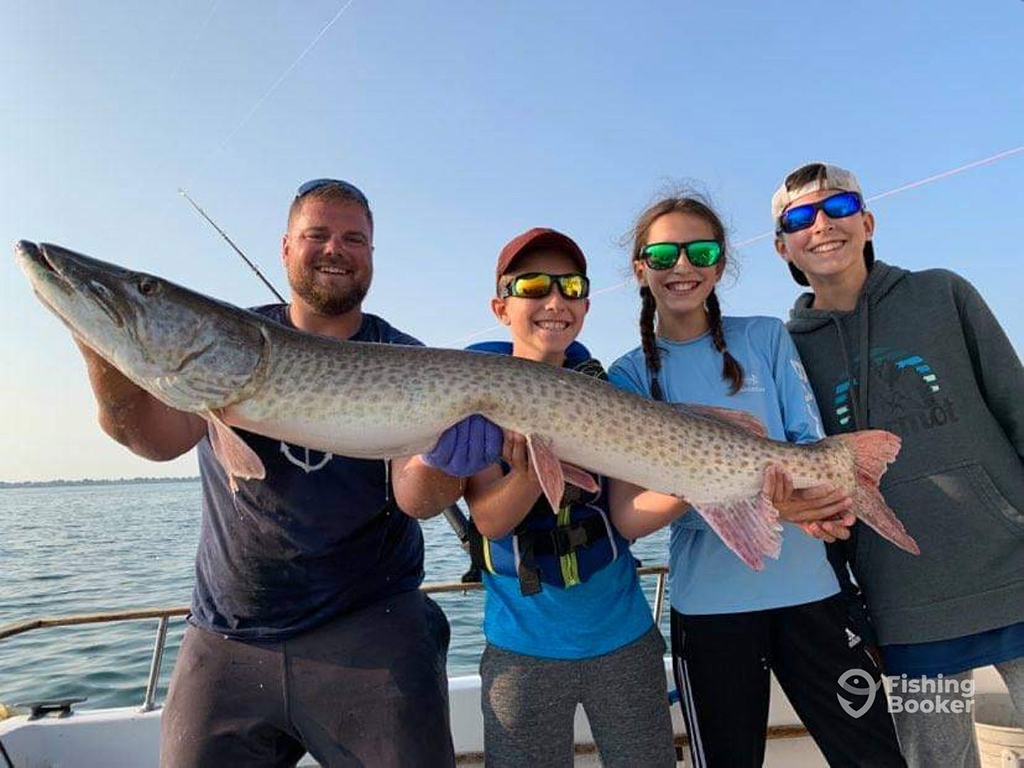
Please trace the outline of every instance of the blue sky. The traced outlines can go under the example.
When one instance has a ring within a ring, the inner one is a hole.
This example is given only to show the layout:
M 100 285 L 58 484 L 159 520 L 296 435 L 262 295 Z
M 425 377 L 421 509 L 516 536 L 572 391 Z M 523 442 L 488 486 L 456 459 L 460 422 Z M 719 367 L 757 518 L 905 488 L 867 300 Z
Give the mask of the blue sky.
M 595 289 L 614 287 L 626 278 L 627 255 L 618 242 L 640 209 L 667 183 L 693 179 L 714 199 L 739 243 L 769 231 L 769 196 L 787 170 L 805 161 L 825 158 L 855 170 L 868 196 L 1024 145 L 1024 2 L 820 3 L 375 2 L 355 0 L 311 47 L 345 1 L 257 2 L 183 0 L 175 3 L 5 3 L 0 36 L 0 241 L 45 240 L 162 276 L 239 305 L 265 303 L 270 294 L 176 192 L 184 186 L 283 292 L 285 284 L 278 257 L 286 210 L 297 183 L 320 175 L 350 178 L 368 193 L 376 213 L 376 276 L 366 308 L 433 345 L 462 345 L 468 336 L 503 338 L 487 310 L 496 253 L 508 238 L 533 225 L 554 226 L 576 237 L 588 255 Z M 0 480 L 194 474 L 193 457 L 159 465 L 131 456 L 98 429 L 83 366 L 63 326 L 38 304 L 11 258 L 0 260 Z M 913 269 L 941 266 L 958 270 L 980 287 L 1019 351 L 1024 344 L 1020 228 L 1024 203 L 1024 151 L 875 203 L 877 256 Z M 737 280 L 728 280 L 721 295 L 726 313 L 785 315 L 798 290 L 766 238 L 737 249 Z M 631 286 L 596 295 L 582 340 L 607 362 L 636 344 L 636 295 Z

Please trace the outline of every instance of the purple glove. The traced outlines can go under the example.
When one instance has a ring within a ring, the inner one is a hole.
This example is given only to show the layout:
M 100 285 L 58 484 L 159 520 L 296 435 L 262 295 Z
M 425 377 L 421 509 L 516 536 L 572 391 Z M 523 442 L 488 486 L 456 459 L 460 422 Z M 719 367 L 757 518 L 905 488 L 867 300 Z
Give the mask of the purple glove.
M 425 463 L 450 475 L 458 477 L 466 477 L 471 476 L 497 461 L 501 457 L 503 444 L 503 430 L 482 416 L 473 414 L 447 429 L 441 436 L 432 450 L 421 457 Z

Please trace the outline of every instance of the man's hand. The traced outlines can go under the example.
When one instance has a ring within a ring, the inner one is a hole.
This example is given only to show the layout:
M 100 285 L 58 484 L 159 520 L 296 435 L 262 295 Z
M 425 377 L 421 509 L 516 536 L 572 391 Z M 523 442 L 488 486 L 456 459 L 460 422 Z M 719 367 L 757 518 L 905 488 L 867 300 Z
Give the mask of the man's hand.
M 503 436 L 502 429 L 482 416 L 473 414 L 447 429 L 441 436 L 432 450 L 422 456 L 422 460 L 428 465 L 455 477 L 468 477 L 474 475 L 497 461 L 502 456 Z
M 794 490 L 791 478 L 781 467 L 771 465 L 765 471 L 763 491 L 779 512 L 782 519 L 799 525 L 808 534 L 830 543 L 840 539 L 848 539 L 850 535 L 849 528 L 857 520 L 851 511 L 853 504 L 852 499 L 841 490 L 826 484 Z

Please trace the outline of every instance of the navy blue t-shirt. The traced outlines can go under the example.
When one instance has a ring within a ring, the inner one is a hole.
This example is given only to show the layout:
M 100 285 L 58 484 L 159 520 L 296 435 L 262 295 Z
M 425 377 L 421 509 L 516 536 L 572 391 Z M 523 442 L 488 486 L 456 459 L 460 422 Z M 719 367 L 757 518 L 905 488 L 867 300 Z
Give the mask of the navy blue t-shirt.
M 354 611 L 390 595 L 418 588 L 423 578 L 423 537 L 417 522 L 386 502 L 389 495 L 385 461 L 333 456 L 235 429 L 264 462 L 267 477 L 259 481 L 238 480 L 239 492 L 232 493 L 225 473 L 205 436 L 198 445 L 203 511 L 190 622 L 231 637 L 255 640 L 278 640 L 306 631 L 340 614 Z M 350 340 L 416 345 L 421 343 L 373 315 L 365 314 L 360 329 Z M 285 305 L 268 305 L 253 310 L 285 326 L 292 327 Z

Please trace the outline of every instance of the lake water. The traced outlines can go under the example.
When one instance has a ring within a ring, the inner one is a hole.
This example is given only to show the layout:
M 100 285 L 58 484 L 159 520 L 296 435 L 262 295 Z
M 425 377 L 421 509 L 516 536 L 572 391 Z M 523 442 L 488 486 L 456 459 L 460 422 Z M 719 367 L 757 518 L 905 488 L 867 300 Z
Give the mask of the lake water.
M 189 603 L 200 518 L 200 488 L 197 481 L 169 483 L 0 489 L 0 626 L 31 618 L 138 608 L 179 606 Z M 143 699 L 157 623 L 154 619 L 97 625 L 40 629 L 0 641 L 0 704 L 43 699 L 87 696 L 89 708 L 140 704 Z M 448 668 L 451 676 L 476 672 L 483 641 L 481 626 L 483 591 L 434 595 L 453 625 Z M 468 558 L 443 517 L 423 523 L 426 546 L 426 581 L 456 581 L 469 566 Z M 647 566 L 667 562 L 667 529 L 638 543 L 633 551 Z M 163 699 L 185 622 L 174 618 L 169 632 L 158 700 Z M 643 585 L 650 601 L 653 597 L 655 579 L 647 576 Z M 662 625 L 667 638 L 667 615 Z

